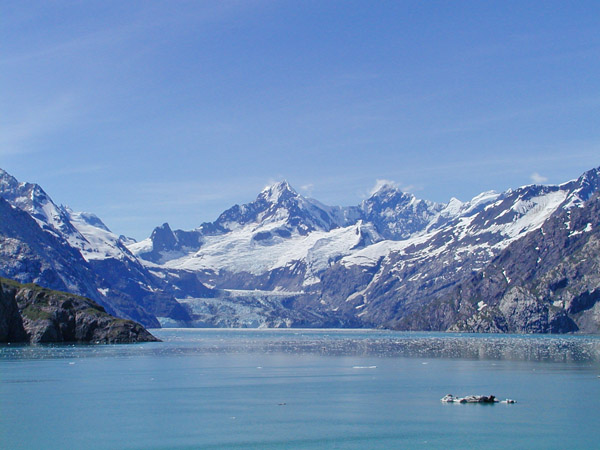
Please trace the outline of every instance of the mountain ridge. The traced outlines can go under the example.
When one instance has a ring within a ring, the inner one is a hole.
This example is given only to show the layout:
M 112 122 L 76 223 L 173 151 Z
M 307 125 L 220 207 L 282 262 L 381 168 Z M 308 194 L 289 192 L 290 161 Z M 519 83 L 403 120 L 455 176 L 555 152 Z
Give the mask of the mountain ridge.
M 49 288 L 69 292 L 87 297 L 106 307 L 110 313 L 134 320 L 146 326 L 156 327 L 160 325 L 154 313 L 169 310 L 181 320 L 189 319 L 184 309 L 168 294 L 158 291 L 168 291 L 159 279 L 155 278 L 110 230 L 98 218 L 88 213 L 74 213 L 67 207 L 58 207 L 39 185 L 19 182 L 2 169 L 0 173 L 0 212 L 2 219 L 0 226 L 0 259 L 4 262 L 0 275 L 27 283 L 33 282 Z
M 594 206 L 592 200 L 600 188 L 600 167 L 560 185 L 529 185 L 499 193 L 492 191 L 484 192 L 465 202 L 453 198 L 442 204 L 420 199 L 389 184 L 383 186 L 355 207 L 328 206 L 299 194 L 285 180 L 265 187 L 252 202 L 227 208 L 214 222 L 207 222 L 192 230 L 172 230 L 168 223 L 155 228 L 150 237 L 139 242 L 132 242 L 112 233 L 97 216 L 89 213 L 77 213 L 64 206 L 57 207 L 41 189 L 0 175 L 0 196 L 10 190 L 8 197 L 32 217 L 41 228 L 77 250 L 96 277 L 113 287 L 99 286 L 101 294 L 123 292 L 122 300 L 150 313 L 164 325 L 193 326 L 342 326 L 445 329 L 458 328 L 457 321 L 469 319 L 456 313 L 451 292 L 475 274 L 481 273 L 508 248 L 543 228 L 550 219 L 564 211 L 586 211 Z M 595 311 L 593 305 L 583 313 L 586 319 L 568 317 L 576 326 L 569 329 L 595 330 L 596 320 L 587 316 Z M 556 330 L 528 325 L 531 331 Z M 419 311 L 430 311 L 431 318 L 422 318 Z M 503 329 L 529 331 L 513 326 Z M 561 331 L 568 331 L 565 318 Z

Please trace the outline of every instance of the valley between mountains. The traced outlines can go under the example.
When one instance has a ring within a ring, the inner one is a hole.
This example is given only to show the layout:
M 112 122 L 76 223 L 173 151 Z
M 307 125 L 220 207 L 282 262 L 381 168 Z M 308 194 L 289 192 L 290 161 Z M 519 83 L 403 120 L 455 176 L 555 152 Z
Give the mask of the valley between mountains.
M 600 332 L 600 167 L 560 185 L 530 185 L 502 192 L 485 192 L 464 203 L 454 198 L 444 204 L 421 200 L 388 184 L 355 207 L 328 206 L 299 194 L 285 181 L 266 187 L 253 202 L 228 208 L 214 222 L 204 223 L 192 230 L 172 230 L 168 223 L 156 227 L 149 238 L 139 242 L 111 232 L 97 216 L 57 205 L 37 184 L 21 182 L 0 169 L 0 276 L 87 297 L 103 305 L 107 312 L 153 327 L 381 327 L 403 330 L 520 333 Z

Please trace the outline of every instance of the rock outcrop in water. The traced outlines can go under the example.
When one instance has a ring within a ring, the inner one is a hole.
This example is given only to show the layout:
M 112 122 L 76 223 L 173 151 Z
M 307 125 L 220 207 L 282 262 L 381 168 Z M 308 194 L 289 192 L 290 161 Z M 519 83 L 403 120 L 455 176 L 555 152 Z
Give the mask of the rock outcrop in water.
M 0 342 L 58 343 L 63 342 L 102 343 L 127 343 L 157 341 L 144 327 L 130 320 L 120 319 L 106 313 L 103 307 L 88 298 L 42 288 L 33 284 L 23 285 L 8 279 L 0 278 Z

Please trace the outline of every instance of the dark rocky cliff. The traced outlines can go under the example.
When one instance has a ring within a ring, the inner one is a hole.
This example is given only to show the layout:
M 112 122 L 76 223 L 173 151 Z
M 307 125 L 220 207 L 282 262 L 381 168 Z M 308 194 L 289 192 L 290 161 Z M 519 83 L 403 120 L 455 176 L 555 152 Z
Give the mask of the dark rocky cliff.
M 19 312 L 18 306 L 14 296 L 8 293 L 5 294 L 0 283 L 0 342 L 24 342 L 28 341 L 27 335 L 23 326 L 23 321 Z
M 43 288 L 33 284 L 23 285 L 8 279 L 0 278 L 0 342 L 58 343 L 63 342 L 102 343 L 124 343 L 158 341 L 158 340 L 140 325 L 130 320 L 120 319 L 106 313 L 103 307 L 91 300 L 83 297 Z
M 485 269 L 461 283 L 450 293 L 437 299 L 398 323 L 396 327 L 402 329 L 426 329 L 475 332 L 557 333 L 572 332 L 599 333 L 600 327 L 600 195 L 596 194 L 579 207 L 558 210 L 540 229 L 511 244 L 494 259 Z

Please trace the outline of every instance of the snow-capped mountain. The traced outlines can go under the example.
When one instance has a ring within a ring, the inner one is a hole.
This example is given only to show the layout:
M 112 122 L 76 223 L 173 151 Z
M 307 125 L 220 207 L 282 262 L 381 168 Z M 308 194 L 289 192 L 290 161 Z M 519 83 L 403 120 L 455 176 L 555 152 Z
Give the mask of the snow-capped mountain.
M 439 329 L 449 329 L 453 331 L 486 332 L 548 332 L 557 333 L 578 331 L 592 333 L 599 332 L 600 316 L 600 193 L 592 194 L 585 185 L 566 200 L 577 203 L 578 207 L 560 208 L 537 230 L 511 243 L 482 270 L 461 281 L 458 285 L 421 309 L 403 317 L 402 324 L 404 328 L 427 329 L 434 325 Z
M 385 241 L 361 250 L 344 258 L 324 276 L 322 300 L 345 310 L 357 309 L 359 316 L 369 323 L 374 324 L 386 321 L 393 325 L 394 321 L 412 308 L 418 308 L 433 295 L 453 285 L 463 277 L 484 267 L 496 255 L 511 242 L 540 227 L 544 222 L 568 197 L 569 191 L 546 187 L 531 186 L 500 195 L 485 194 L 486 201 L 482 204 L 480 196 L 456 209 L 454 218 L 445 209 L 439 214 L 447 214 L 447 222 L 439 228 L 431 228 L 424 232 L 402 241 Z M 358 269 L 368 269 L 373 275 L 347 293 L 337 288 L 337 283 L 329 286 L 331 278 L 345 278 Z
M 7 201 L 14 206 L 28 213 L 38 224 L 43 229 L 58 237 L 66 237 L 72 245 L 80 247 L 85 246 L 85 240 L 70 222 L 64 211 L 53 202 L 46 193 L 39 185 L 25 182 L 21 183 L 5 171 L 0 168 L 0 195 Z
M 530 287 L 527 303 L 515 303 L 515 293 L 497 292 L 488 302 L 480 296 L 490 288 L 473 287 L 481 274 L 497 280 L 496 261 L 517 249 L 522 254 L 537 254 L 539 269 L 560 263 L 549 255 L 561 254 L 564 274 L 574 266 L 564 262 L 578 254 L 569 246 L 579 234 L 594 242 L 594 219 L 581 225 L 582 218 L 597 214 L 597 198 L 600 187 L 600 169 L 593 169 L 574 180 L 558 186 L 530 185 L 501 193 L 485 192 L 464 203 L 453 198 L 446 205 L 426 201 L 386 184 L 359 205 L 350 207 L 328 206 L 298 194 L 286 181 L 266 187 L 253 202 L 228 209 L 213 222 L 205 223 L 193 230 L 172 230 L 167 222 L 154 230 L 149 238 L 137 243 L 117 236 L 96 216 L 56 206 L 39 186 L 18 182 L 4 172 L 0 172 L 0 196 L 9 201 L 0 210 L 3 216 L 11 217 L 0 230 L 1 255 L 6 263 L 3 275 L 26 281 L 69 284 L 74 290 L 128 314 L 126 304 L 159 319 L 163 325 L 194 326 L 381 326 L 405 329 L 531 331 L 600 331 L 600 321 L 595 313 L 600 282 L 590 275 L 585 283 L 568 282 L 573 289 L 568 296 L 538 297 L 538 289 Z M 578 225 L 559 239 L 552 239 L 547 230 L 559 230 L 557 223 L 571 223 L 569 217 L 578 218 Z M 28 233 L 18 233 L 9 225 L 16 220 L 27 222 L 24 213 L 29 218 Z M 544 292 L 553 292 L 553 271 L 545 270 Z M 550 249 L 545 253 L 531 253 L 528 244 L 537 235 L 536 248 Z M 68 259 L 43 253 L 49 246 Z M 457 292 L 477 292 L 463 302 Z M 505 279 L 515 279 L 515 274 L 503 269 Z M 487 321 L 481 314 L 493 311 L 493 318 Z M 595 263 L 577 267 L 592 270 Z M 77 266 L 79 273 L 66 269 Z M 527 322 L 527 316 L 540 318 Z M 565 305 L 559 312 L 558 301 Z
M 444 205 L 436 203 L 418 199 L 412 194 L 402 192 L 393 185 L 384 184 L 370 197 L 362 202 L 359 207 L 362 219 L 373 224 L 380 235 L 386 239 L 395 240 L 403 240 L 423 230 L 432 220 L 438 216 Z
M 260 193 L 254 202 L 240 206 L 236 205 L 220 215 L 214 224 L 217 228 L 230 231 L 239 227 L 250 224 L 260 224 L 267 229 L 273 224 L 286 227 L 282 234 L 286 237 L 288 233 L 297 233 L 304 236 L 313 231 L 329 231 L 344 225 L 349 221 L 343 208 L 326 206 L 312 199 L 308 199 L 298 194 L 285 180 L 267 187 Z
M 9 204 L 4 198 L 0 197 L 0 258 L 1 264 L 0 269 L 3 276 L 22 282 L 30 282 L 34 281 L 44 286 L 51 286 L 68 291 L 75 291 L 87 296 L 97 295 L 96 288 L 97 279 L 89 266 L 78 251 L 69 245 L 67 241 L 48 232 L 43 230 L 33 218 L 26 212 Z
M 449 204 L 453 212 L 442 210 L 440 214 L 447 215 L 444 226 L 430 228 L 425 232 L 403 241 L 377 243 L 344 258 L 322 276 L 320 299 L 332 308 L 350 315 L 358 315 L 366 324 L 405 328 L 414 328 L 404 318 L 416 315 L 428 304 L 443 296 L 462 280 L 486 268 L 493 259 L 513 243 L 517 242 L 534 231 L 542 230 L 554 215 L 562 214 L 576 206 L 589 208 L 586 202 L 598 187 L 599 169 L 588 172 L 575 181 L 558 186 L 527 186 L 500 194 L 487 193 L 459 206 Z M 445 315 L 439 312 L 430 322 L 419 322 L 418 329 L 445 329 L 439 315 Z
M 236 205 L 222 213 L 215 222 L 203 224 L 194 231 L 171 230 L 167 223 L 155 229 L 149 239 L 127 246 L 134 254 L 146 261 L 167 269 L 180 269 L 203 273 L 207 283 L 217 287 L 238 288 L 254 287 L 262 289 L 270 289 L 278 286 L 269 282 L 273 278 L 263 279 L 265 274 L 279 271 L 282 282 L 279 287 L 300 289 L 318 282 L 318 275 L 344 256 L 391 236 L 397 239 L 421 232 L 442 209 L 442 205 L 420 200 L 389 185 L 383 186 L 368 199 L 353 207 L 332 207 L 300 195 L 284 181 L 265 188 L 252 203 Z M 299 281 L 292 288 L 290 278 Z
M 250 239 L 251 243 L 266 246 L 294 237 L 307 236 L 314 232 L 325 233 L 356 221 L 357 212 L 348 208 L 328 207 L 312 199 L 304 198 L 291 188 L 287 182 L 283 181 L 267 187 L 260 193 L 255 201 L 242 205 L 235 205 L 221 214 L 215 222 L 202 224 L 196 230 L 188 231 L 177 230 L 173 232 L 167 223 L 155 229 L 150 238 L 128 246 L 134 253 L 146 260 L 161 264 L 183 257 L 188 257 L 203 247 L 209 246 L 216 240 L 211 238 L 225 235 L 240 236 L 239 241 Z
M 229 209 L 213 223 L 205 224 L 192 232 L 172 231 L 166 224 L 156 229 L 151 238 L 128 247 L 156 273 L 175 273 L 182 271 L 197 273 L 200 280 L 217 289 L 237 289 L 300 293 L 295 306 L 330 317 L 335 316 L 340 322 L 376 326 L 403 327 L 404 319 L 452 288 L 462 280 L 483 269 L 506 248 L 533 231 L 540 229 L 553 214 L 577 206 L 583 207 L 591 195 L 598 190 L 598 168 L 573 181 L 557 186 L 530 185 L 502 193 L 484 192 L 466 203 L 453 198 L 445 205 L 420 200 L 391 186 L 383 186 L 369 198 L 356 207 L 328 207 L 299 195 L 285 182 L 268 187 L 260 193 L 255 202 Z M 176 245 L 189 235 L 194 232 L 194 239 L 187 239 L 186 245 Z
M 298 195 L 285 181 L 264 189 L 253 203 L 230 208 L 213 223 L 204 224 L 194 231 L 172 231 L 167 223 L 155 229 L 150 238 L 127 247 L 153 269 L 186 270 L 204 274 L 206 282 L 220 288 L 245 288 L 272 289 L 277 287 L 302 291 L 320 283 L 322 275 L 339 263 L 347 267 L 361 261 L 379 261 L 389 254 L 408 248 L 434 248 L 439 242 L 447 242 L 435 252 L 442 253 L 448 248 L 447 241 L 456 241 L 465 254 L 471 250 L 463 245 L 488 231 L 480 264 L 485 263 L 493 254 L 488 249 L 492 235 L 495 245 L 507 245 L 507 237 L 515 237 L 542 222 L 548 215 L 528 204 L 550 202 L 546 212 L 550 212 L 562 202 L 568 189 L 537 187 L 521 188 L 528 192 L 484 193 L 465 203 L 453 199 L 446 205 L 423 201 L 385 185 L 357 207 L 329 207 Z M 527 203 L 533 189 L 542 189 L 540 196 Z M 295 284 L 289 285 L 293 270 Z M 279 273 L 276 278 L 264 274 Z
M 328 267 L 331 262 L 350 253 L 354 250 L 382 239 L 372 225 L 359 220 L 351 225 L 345 226 L 353 212 L 342 208 L 328 207 L 313 200 L 303 198 L 284 182 L 267 188 L 260 193 L 256 201 L 245 205 L 237 205 L 224 212 L 215 222 L 202 225 L 192 232 L 172 231 L 167 223 L 157 228 L 149 239 L 130 245 L 130 251 L 146 261 L 148 266 L 157 269 L 151 262 L 165 269 L 190 271 L 202 274 L 201 280 L 211 287 L 241 289 L 272 289 L 277 287 L 296 290 L 317 280 L 316 275 Z M 269 283 L 270 273 L 279 272 L 277 284 Z
M 60 289 L 94 299 L 115 313 L 150 326 L 160 325 L 155 316 L 160 314 L 171 315 L 181 320 L 190 320 L 185 311 L 168 293 L 168 288 L 161 280 L 154 277 L 98 217 L 92 214 L 76 212 L 65 206 L 57 206 L 39 185 L 19 182 L 6 172 L 0 169 L 0 196 L 11 205 L 12 209 L 4 206 L 2 220 L 8 220 L 8 215 L 22 224 L 9 233 L 5 230 L 2 250 L 4 265 L 0 271 L 3 276 L 11 277 L 23 282 L 34 282 L 50 288 Z M 21 266 L 13 264 L 11 259 L 22 262 Z M 34 267 L 27 267 L 31 261 L 37 261 Z M 32 219 L 37 226 L 27 222 Z M 30 246 L 36 242 L 35 250 Z
M 119 238 L 113 234 L 99 218 L 93 214 L 82 212 L 74 212 L 68 207 L 56 205 L 43 189 L 39 185 L 25 182 L 21 183 L 0 168 L 0 196 L 16 207 L 28 213 L 38 224 L 41 228 L 57 237 L 65 238 L 72 246 L 78 248 L 87 261 L 110 258 L 125 260 L 138 261 L 121 242 Z

